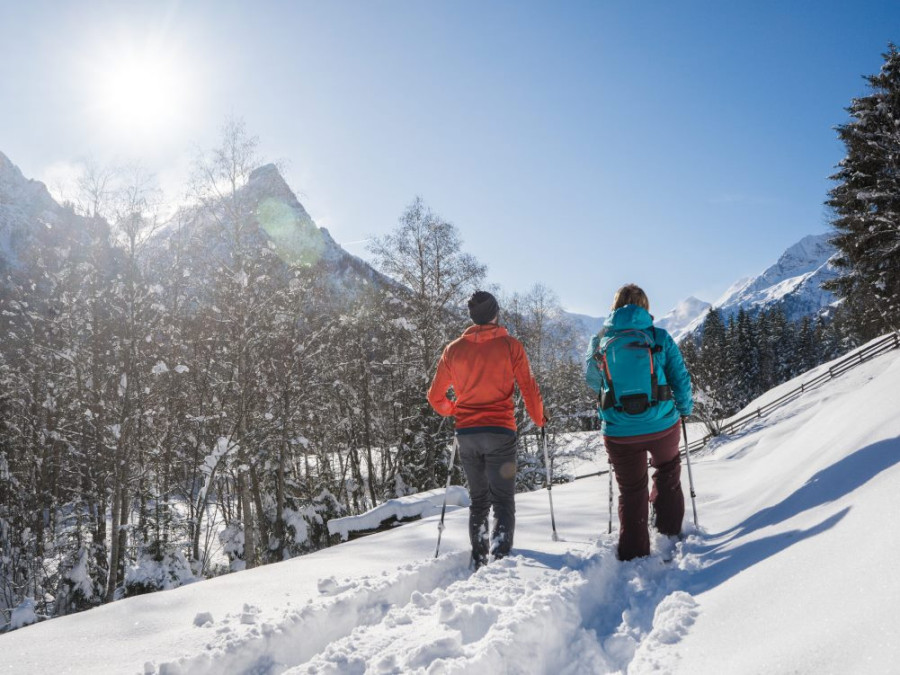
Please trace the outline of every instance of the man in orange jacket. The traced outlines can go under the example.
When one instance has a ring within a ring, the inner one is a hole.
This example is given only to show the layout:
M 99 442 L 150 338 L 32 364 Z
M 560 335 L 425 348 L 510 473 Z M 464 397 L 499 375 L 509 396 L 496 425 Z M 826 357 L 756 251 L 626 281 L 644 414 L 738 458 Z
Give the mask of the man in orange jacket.
M 543 427 L 546 421 L 542 399 L 523 346 L 498 323 L 499 307 L 494 295 L 478 290 L 468 301 L 469 314 L 475 324 L 445 348 L 428 394 L 428 402 L 442 417 L 455 416 L 459 453 L 468 481 L 471 501 L 469 525 L 473 564 L 476 570 L 487 562 L 489 553 L 496 559 L 507 556 L 512 546 L 515 524 L 515 488 L 517 436 L 513 399 L 514 384 L 518 384 L 529 416 L 537 426 Z M 492 506 L 494 511 L 494 526 L 488 542 L 488 514 Z M 451 386 L 455 394 L 455 401 L 446 396 Z

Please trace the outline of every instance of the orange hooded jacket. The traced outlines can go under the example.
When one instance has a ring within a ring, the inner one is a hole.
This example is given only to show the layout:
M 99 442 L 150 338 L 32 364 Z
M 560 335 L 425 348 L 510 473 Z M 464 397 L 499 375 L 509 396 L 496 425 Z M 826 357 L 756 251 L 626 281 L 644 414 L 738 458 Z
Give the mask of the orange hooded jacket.
M 479 427 L 500 427 L 516 431 L 513 398 L 514 383 L 517 383 L 524 399 L 527 412 L 536 425 L 542 426 L 544 418 L 543 402 L 526 354 L 520 342 L 508 334 L 506 328 L 493 324 L 470 326 L 461 336 L 446 347 L 440 360 L 428 394 L 428 402 L 441 416 L 456 416 L 456 429 Z M 446 395 L 452 385 L 457 399 L 453 402 Z

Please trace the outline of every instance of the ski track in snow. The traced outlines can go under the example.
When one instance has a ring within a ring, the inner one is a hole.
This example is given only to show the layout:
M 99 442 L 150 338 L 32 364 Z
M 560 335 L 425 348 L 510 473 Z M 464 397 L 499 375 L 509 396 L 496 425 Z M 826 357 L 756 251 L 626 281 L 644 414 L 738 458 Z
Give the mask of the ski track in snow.
M 677 656 L 675 645 L 686 635 L 698 612 L 697 603 L 685 590 L 690 573 L 700 567 L 698 556 L 690 553 L 700 539 L 689 531 L 686 540 L 675 545 L 655 535 L 651 557 L 622 564 L 615 559 L 615 534 L 592 544 L 573 545 L 561 556 L 522 550 L 471 573 L 466 552 L 455 552 L 434 560 L 409 564 L 382 576 L 337 580 L 331 577 L 319 581 L 320 598 L 304 606 L 266 615 L 263 609 L 251 605 L 218 621 L 207 613 L 198 614 L 191 629 L 210 631 L 206 653 L 160 664 L 146 663 L 144 672 L 168 675 L 240 673 L 255 675 L 437 673 L 501 672 L 508 673 L 560 673 L 564 675 L 610 672 L 646 673 L 663 671 Z
M 221 621 L 202 621 L 211 617 L 203 613 L 195 619 L 195 629 L 211 631 L 206 653 L 160 664 L 157 668 L 153 663 L 145 663 L 145 674 L 156 673 L 160 675 L 210 675 L 222 673 L 241 673 L 260 675 L 279 673 L 292 665 L 305 662 L 334 641 L 348 634 L 357 626 L 380 622 L 393 605 L 406 603 L 413 593 L 429 592 L 436 588 L 447 585 L 466 574 L 467 554 L 456 553 L 425 563 L 408 564 L 391 575 L 357 578 L 341 583 L 332 578 L 320 580 L 319 587 L 322 599 L 310 602 L 301 608 L 287 609 L 278 614 L 264 615 L 260 608 L 246 604 L 242 612 L 227 616 Z

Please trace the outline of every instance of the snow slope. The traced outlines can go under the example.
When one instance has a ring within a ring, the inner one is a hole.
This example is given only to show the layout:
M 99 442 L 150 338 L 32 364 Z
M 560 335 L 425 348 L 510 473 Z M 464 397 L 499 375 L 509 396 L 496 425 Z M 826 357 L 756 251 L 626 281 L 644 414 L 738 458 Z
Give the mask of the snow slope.
M 289 561 L 173 590 L 120 601 L 85 613 L 44 622 L 0 636 L 0 672 L 21 673 L 718 673 L 896 673 L 900 654 L 895 603 L 900 594 L 900 543 L 894 518 L 900 506 L 900 417 L 896 413 L 896 392 L 900 383 L 900 351 L 877 358 L 790 403 L 736 436 L 718 439 L 692 459 L 700 528 L 693 528 L 688 503 L 685 540 L 676 546 L 657 536 L 650 558 L 621 564 L 614 558 L 614 537 L 607 534 L 607 477 L 592 477 L 553 489 L 559 542 L 551 542 L 547 492 L 519 495 L 515 555 L 472 574 L 467 568 L 466 508 L 449 508 L 440 557 L 433 559 L 438 523 L 433 517 Z M 779 394 L 777 390 L 750 404 L 752 408 Z M 675 555 L 667 565 L 660 553 Z

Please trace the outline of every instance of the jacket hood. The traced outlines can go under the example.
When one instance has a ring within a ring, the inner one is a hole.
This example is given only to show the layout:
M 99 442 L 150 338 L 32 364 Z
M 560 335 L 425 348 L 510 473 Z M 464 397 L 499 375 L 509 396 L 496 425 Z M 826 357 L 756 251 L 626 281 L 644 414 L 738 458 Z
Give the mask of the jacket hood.
M 493 324 L 486 324 L 482 325 L 473 325 L 466 329 L 462 336 L 463 339 L 475 342 L 482 342 L 503 337 L 508 336 L 508 332 L 505 327 Z
M 605 328 L 613 330 L 634 329 L 645 329 L 650 328 L 653 324 L 653 318 L 648 311 L 636 305 L 627 305 L 617 309 L 613 313 L 608 316 L 604 323 Z

